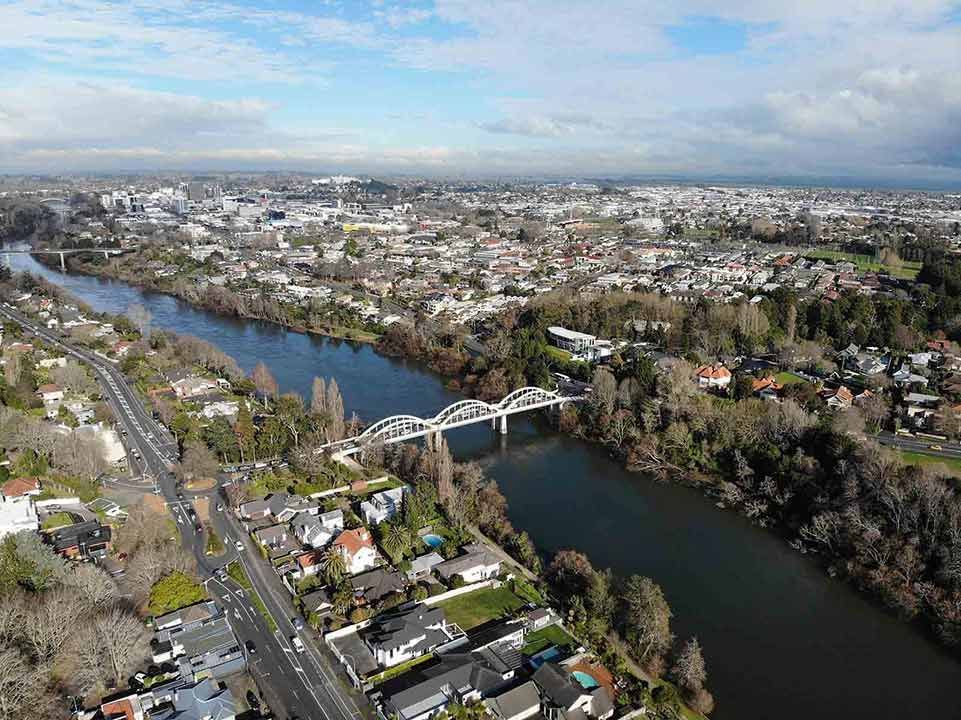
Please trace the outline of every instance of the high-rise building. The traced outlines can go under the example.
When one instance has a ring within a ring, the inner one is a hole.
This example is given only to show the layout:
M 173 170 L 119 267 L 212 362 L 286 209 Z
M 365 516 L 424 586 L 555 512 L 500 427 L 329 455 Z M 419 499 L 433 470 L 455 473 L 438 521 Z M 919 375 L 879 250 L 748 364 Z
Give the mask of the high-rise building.
M 205 193 L 205 187 L 203 183 L 195 182 L 188 183 L 187 192 L 187 200 L 200 202 L 204 200 L 206 196 Z

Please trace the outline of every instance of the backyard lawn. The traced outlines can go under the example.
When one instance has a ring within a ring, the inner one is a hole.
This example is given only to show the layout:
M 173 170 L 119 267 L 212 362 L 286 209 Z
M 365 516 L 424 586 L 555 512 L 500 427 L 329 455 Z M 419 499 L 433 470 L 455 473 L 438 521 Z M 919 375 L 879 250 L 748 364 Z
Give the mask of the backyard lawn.
M 780 372 L 775 375 L 775 381 L 781 385 L 786 385 L 806 382 L 805 379 L 793 373 L 784 371 L 785 372 Z
M 441 602 L 437 606 L 443 608 L 448 621 L 455 623 L 466 631 L 492 620 L 512 613 L 525 604 L 523 600 L 513 593 L 505 585 L 498 588 L 486 588 L 472 592 Z
M 526 656 L 533 656 L 551 646 L 555 645 L 559 647 L 569 647 L 575 645 L 576 641 L 562 628 L 555 624 L 529 634 L 523 647 L 521 652 Z

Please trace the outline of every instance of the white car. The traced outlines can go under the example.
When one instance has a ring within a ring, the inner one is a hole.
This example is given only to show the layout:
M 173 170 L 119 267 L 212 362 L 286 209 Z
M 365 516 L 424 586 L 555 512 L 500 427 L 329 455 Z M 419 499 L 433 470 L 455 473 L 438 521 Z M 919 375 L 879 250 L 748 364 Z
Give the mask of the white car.
M 235 542 L 235 546 L 238 552 L 242 552 L 246 549 L 245 548 L 242 542 L 238 540 L 238 541 Z
M 305 652 L 305 647 L 303 643 L 299 637 L 295 636 L 291 636 L 290 640 L 293 647 L 297 653 L 301 653 Z

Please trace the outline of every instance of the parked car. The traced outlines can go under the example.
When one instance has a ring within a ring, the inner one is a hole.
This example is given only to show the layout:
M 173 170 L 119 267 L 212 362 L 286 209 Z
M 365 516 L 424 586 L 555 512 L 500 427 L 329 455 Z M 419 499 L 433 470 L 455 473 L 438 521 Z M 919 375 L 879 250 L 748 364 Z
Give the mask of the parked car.
M 298 631 L 302 631 L 304 628 L 304 624 L 303 620 L 299 616 L 295 616 L 291 621 L 294 628 Z
M 245 648 L 249 654 L 256 654 L 256 647 L 252 640 L 247 640 L 245 643 Z

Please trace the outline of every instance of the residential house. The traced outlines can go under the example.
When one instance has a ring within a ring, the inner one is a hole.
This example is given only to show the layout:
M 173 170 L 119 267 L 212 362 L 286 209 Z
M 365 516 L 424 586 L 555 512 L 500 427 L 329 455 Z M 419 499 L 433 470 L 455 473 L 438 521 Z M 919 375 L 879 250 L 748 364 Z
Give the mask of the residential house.
M 376 567 L 381 561 L 374 544 L 373 538 L 365 526 L 352 530 L 347 530 L 341 533 L 333 542 L 334 549 L 342 555 L 348 574 L 354 575 Z
M 0 494 L 7 499 L 12 499 L 36 496 L 41 495 L 41 490 L 39 478 L 33 477 L 20 477 L 7 480 L 0 488 Z
M 418 604 L 412 608 L 379 616 L 373 625 L 368 628 L 364 635 L 364 640 L 380 667 L 391 667 L 432 652 L 450 643 L 463 640 L 466 636 L 457 625 L 448 623 L 442 608 Z
M 439 664 L 423 671 L 424 680 L 412 686 L 382 698 L 382 712 L 385 717 L 395 716 L 399 720 L 427 720 L 441 713 L 451 704 L 468 705 L 495 694 L 507 686 L 514 677 L 514 671 L 496 666 L 486 657 L 478 653 L 465 654 L 451 654 L 443 656 Z
M 38 387 L 36 393 L 44 403 L 62 401 L 64 397 L 64 390 L 55 384 L 43 384 Z
M 483 701 L 488 713 L 498 720 L 523 720 L 539 715 L 541 708 L 541 698 L 536 684 L 532 681 L 527 681 L 521 685 L 501 694 Z
M 819 394 L 829 407 L 836 408 L 847 408 L 851 406 L 854 397 L 850 390 L 841 384 L 836 388 L 826 388 L 821 390 Z
M 344 529 L 344 519 L 342 510 L 338 509 L 317 515 L 307 512 L 298 513 L 291 522 L 296 537 L 304 545 L 314 548 L 324 548 Z
M 154 618 L 154 626 L 158 631 L 171 629 L 177 627 L 201 624 L 218 616 L 220 612 L 217 606 L 211 599 L 191 605 Z
M 434 567 L 444 562 L 443 558 L 436 552 L 431 552 L 415 558 L 411 562 L 411 566 L 407 573 L 407 577 L 410 582 L 416 582 L 430 576 Z
M 771 377 L 766 377 L 752 380 L 752 393 L 765 400 L 777 400 L 780 392 L 783 390 L 783 385 L 779 384 Z
M 319 512 L 320 506 L 319 502 L 283 492 L 272 494 L 260 500 L 256 500 L 241 504 L 239 508 L 239 516 L 245 520 L 254 520 L 266 518 L 272 518 L 279 523 L 287 522 L 299 513 L 306 513 L 315 514 Z
M 611 696 L 606 688 L 599 685 L 590 689 L 585 688 L 570 671 L 552 662 L 547 662 L 540 666 L 532 678 L 538 689 L 542 699 L 542 711 L 547 720 L 571 720 L 585 716 L 599 720 L 605 720 L 613 715 L 614 708 Z
M 179 687 L 167 696 L 161 695 L 163 688 L 149 692 L 156 699 L 162 699 L 162 702 L 155 705 L 149 711 L 149 720 L 234 720 L 238 717 L 235 710 L 237 702 L 229 688 L 220 686 L 208 677 L 196 683 Z
M 462 554 L 454 558 L 435 565 L 434 570 L 444 581 L 449 583 L 454 576 L 459 576 L 468 584 L 494 578 L 499 574 L 501 561 L 493 552 L 483 545 L 478 543 L 464 545 Z
M 321 588 L 307 593 L 299 597 L 300 605 L 305 615 L 313 614 L 318 617 L 324 617 L 330 614 L 333 608 L 329 591 L 325 588 Z
M 402 596 L 407 586 L 406 577 L 398 571 L 383 567 L 379 567 L 352 577 L 350 582 L 354 592 L 355 603 L 370 606 L 376 605 L 389 598 L 397 598 Z
M 171 387 L 179 399 L 186 399 L 202 395 L 217 390 L 218 386 L 217 382 L 208 378 L 190 375 L 192 376 L 177 380 L 171 383 Z
M 25 496 L 8 497 L 4 494 L 0 499 L 0 539 L 23 531 L 37 531 L 40 525 L 37 511 L 32 496 Z
M 195 681 L 209 676 L 222 677 L 242 670 L 245 665 L 245 656 L 225 616 L 219 612 L 211 618 L 204 610 L 188 621 L 157 632 L 151 644 L 154 664 L 175 661 L 182 678 Z
M 97 519 L 93 519 L 60 527 L 49 531 L 46 535 L 47 542 L 52 545 L 55 552 L 68 559 L 75 560 L 91 560 L 98 562 L 106 558 L 108 553 L 112 534 L 111 527 L 102 525 Z
M 717 364 L 712 364 L 699 367 L 695 370 L 695 377 L 698 383 L 699 387 L 707 389 L 724 389 L 728 387 L 732 378 L 731 372 L 725 366 Z
M 361 513 L 367 525 L 376 525 L 395 516 L 400 512 L 405 495 L 410 489 L 405 485 L 374 494 L 367 500 L 360 504 Z

